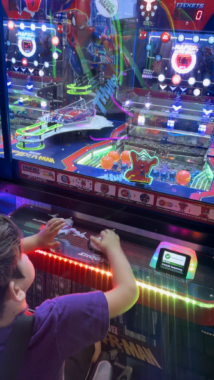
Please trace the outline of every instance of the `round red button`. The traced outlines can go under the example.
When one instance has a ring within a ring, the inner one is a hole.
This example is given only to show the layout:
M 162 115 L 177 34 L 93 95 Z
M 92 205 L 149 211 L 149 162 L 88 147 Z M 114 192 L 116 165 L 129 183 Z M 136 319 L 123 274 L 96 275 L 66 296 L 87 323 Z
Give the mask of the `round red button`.
M 181 78 L 178 74 L 175 74 L 172 78 L 172 83 L 175 85 L 179 85 L 180 84 L 182 79 Z
M 27 66 L 28 64 L 28 60 L 26 58 L 22 58 L 21 62 L 23 66 Z
M 161 35 L 161 40 L 164 44 L 165 43 L 169 42 L 171 37 L 169 33 L 167 32 L 163 32 Z

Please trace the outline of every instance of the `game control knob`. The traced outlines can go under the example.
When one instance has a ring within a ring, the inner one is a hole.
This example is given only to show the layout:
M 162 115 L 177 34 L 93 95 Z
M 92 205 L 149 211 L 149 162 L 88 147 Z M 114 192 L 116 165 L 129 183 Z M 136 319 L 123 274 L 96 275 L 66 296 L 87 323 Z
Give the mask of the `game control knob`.
M 174 181 L 176 176 L 176 172 L 170 172 L 169 177 L 170 181 Z
M 94 241 L 92 242 L 90 238 L 88 242 L 88 247 L 92 252 L 102 254 L 102 253 L 98 246 Z M 101 241 L 102 237 L 99 235 L 95 237 L 97 238 L 97 239 Z
M 161 180 L 165 181 L 166 180 L 167 180 L 168 175 L 166 171 L 162 171 L 164 172 L 161 172 Z

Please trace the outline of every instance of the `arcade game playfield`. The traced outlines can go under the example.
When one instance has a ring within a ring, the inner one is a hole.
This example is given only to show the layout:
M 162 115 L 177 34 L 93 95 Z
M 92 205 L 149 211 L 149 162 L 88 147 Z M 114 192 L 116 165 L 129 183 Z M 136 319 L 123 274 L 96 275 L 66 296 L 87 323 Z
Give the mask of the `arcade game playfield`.
M 77 0 L 65 1 L 43 0 L 3 0 L 4 47 L 6 63 L 12 150 L 13 158 L 22 160 L 19 165 L 19 173 L 21 177 L 63 188 L 72 189 L 101 197 L 111 198 L 117 201 L 154 209 L 212 223 L 214 222 L 214 210 L 210 205 L 214 204 L 214 147 L 213 143 L 214 45 L 213 25 L 214 5 L 210 2 L 199 3 L 191 1 L 179 2 L 148 0 L 126 2 L 126 8 L 119 0 Z M 3 154 L 3 137 L 1 137 L 0 153 Z

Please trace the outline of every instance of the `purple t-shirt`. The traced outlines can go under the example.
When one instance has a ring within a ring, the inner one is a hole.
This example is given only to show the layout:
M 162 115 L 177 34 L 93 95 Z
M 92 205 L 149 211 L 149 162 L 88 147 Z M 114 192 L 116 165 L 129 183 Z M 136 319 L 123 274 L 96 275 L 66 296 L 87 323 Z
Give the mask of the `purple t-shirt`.
M 103 339 L 107 333 L 109 325 L 109 314 L 107 301 L 105 295 L 101 292 L 90 292 L 92 293 L 68 295 L 45 301 L 42 305 L 37 308 L 34 315 L 34 323 L 33 334 L 29 346 L 28 351 L 19 375 L 18 380 L 62 380 L 62 368 L 64 360 L 68 357 L 73 355 L 88 346 Z M 5 343 L 13 327 L 13 323 L 0 330 L 0 362 L 2 356 Z

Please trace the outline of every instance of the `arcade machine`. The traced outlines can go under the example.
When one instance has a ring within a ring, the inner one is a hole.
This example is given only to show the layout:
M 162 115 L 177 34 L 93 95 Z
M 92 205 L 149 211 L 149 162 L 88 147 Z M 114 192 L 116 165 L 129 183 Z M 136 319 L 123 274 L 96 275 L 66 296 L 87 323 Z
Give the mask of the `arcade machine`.
M 47 298 L 68 293 L 98 289 L 106 290 L 111 288 L 111 273 L 108 261 L 90 244 L 90 234 L 99 235 L 102 228 L 114 228 L 120 236 L 123 248 L 130 262 L 140 290 L 140 296 L 136 306 L 130 312 L 111 322 L 108 336 L 102 344 L 109 351 L 114 368 L 114 379 L 176 379 L 213 380 L 214 295 L 213 262 L 214 184 L 213 177 L 214 169 L 213 120 L 214 68 L 214 5 L 210 2 L 155 0 L 127 1 L 124 8 L 122 1 L 112 0 L 2 0 L 6 79 L 8 91 L 13 173 L 13 185 L 2 182 L 0 208 L 16 222 L 25 236 L 36 233 L 43 228 L 49 219 L 57 215 L 66 219 L 66 225 L 57 237 L 61 244 L 57 250 L 38 250 L 30 255 L 36 269 L 36 280 L 28 294 L 29 305 L 33 309 Z

